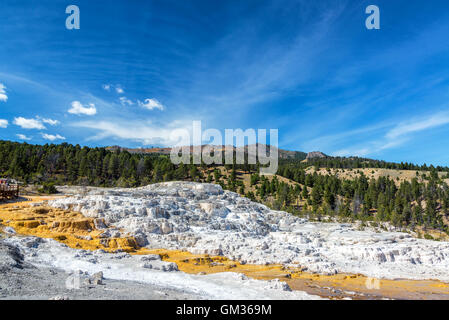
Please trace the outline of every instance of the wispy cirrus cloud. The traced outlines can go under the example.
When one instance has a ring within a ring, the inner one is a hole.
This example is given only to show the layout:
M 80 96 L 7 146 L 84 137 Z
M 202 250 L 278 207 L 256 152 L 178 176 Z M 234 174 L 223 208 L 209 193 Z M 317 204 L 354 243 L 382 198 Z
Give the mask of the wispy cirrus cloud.
M 43 117 L 42 122 L 48 124 L 52 126 L 55 126 L 60 124 L 60 121 L 58 120 L 48 119 L 44 118 Z
M 125 97 L 120 97 L 119 99 L 121 104 L 124 106 L 129 106 L 134 105 L 134 102 Z
M 388 132 L 386 135 L 387 139 L 391 140 L 417 132 L 445 125 L 449 123 L 449 114 L 445 113 L 439 113 L 424 119 L 416 119 L 412 121 L 403 122 L 399 124 Z
M 190 132 L 191 130 L 192 123 L 187 121 L 173 121 L 167 124 L 157 123 L 152 123 L 147 121 L 127 120 L 114 119 L 114 121 L 110 120 L 100 121 L 87 121 L 72 123 L 71 125 L 79 128 L 90 129 L 98 133 L 87 140 L 99 140 L 107 138 L 110 138 L 141 143 L 143 145 L 155 145 L 172 146 L 179 141 L 173 140 L 171 136 L 174 130 L 186 130 Z
M 275 101 L 289 92 L 309 91 L 310 82 L 315 80 L 321 76 L 324 63 L 323 55 L 327 53 L 332 44 L 331 40 L 335 27 L 346 8 L 346 1 L 339 1 L 331 6 L 320 6 L 310 1 L 297 1 L 280 6 L 272 4 L 263 7 L 244 19 L 236 20 L 224 35 L 216 41 L 194 60 L 197 64 L 194 69 L 189 69 L 189 86 L 172 89 L 175 93 L 169 104 L 187 113 L 196 110 L 206 115 L 214 105 L 216 123 L 222 125 L 225 119 L 235 124 L 236 120 L 231 110 L 242 113 L 257 108 L 259 104 L 264 104 Z M 320 16 L 298 14 L 293 21 L 289 21 L 287 28 L 291 27 L 287 42 L 284 36 L 276 32 L 269 32 L 265 38 L 258 35 L 266 34 L 265 25 L 259 22 L 268 15 L 287 15 L 290 8 L 295 12 L 314 12 L 320 7 Z M 254 119 L 254 112 L 248 112 L 249 118 Z
M 379 152 L 386 150 L 395 148 L 405 144 L 412 138 L 414 134 L 424 131 L 444 126 L 449 124 L 449 113 L 445 112 L 439 112 L 435 114 L 425 116 L 417 117 L 411 120 L 401 122 L 388 126 L 384 125 L 380 128 L 384 129 L 382 134 L 378 134 L 382 138 L 374 139 L 370 139 L 346 148 L 331 152 L 332 155 L 337 156 L 363 156 L 374 155 Z M 346 139 L 353 137 L 363 132 L 371 132 L 373 127 L 364 129 L 364 128 L 342 134 L 340 135 Z M 338 137 L 335 141 L 338 144 Z

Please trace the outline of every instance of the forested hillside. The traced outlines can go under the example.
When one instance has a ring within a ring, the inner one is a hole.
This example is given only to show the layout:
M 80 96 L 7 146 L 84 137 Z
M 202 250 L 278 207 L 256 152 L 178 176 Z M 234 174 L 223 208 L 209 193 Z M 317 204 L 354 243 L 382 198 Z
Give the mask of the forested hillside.
M 110 187 L 135 187 L 164 181 L 183 180 L 217 183 L 226 189 L 234 191 L 275 208 L 285 210 L 298 215 L 306 215 L 318 218 L 325 216 L 341 217 L 356 220 L 388 221 L 397 226 L 411 227 L 422 226 L 447 232 L 447 218 L 449 211 L 449 188 L 443 177 L 437 172 L 449 171 L 447 167 L 420 166 L 410 164 L 398 164 L 359 158 L 329 158 L 311 159 L 306 162 L 295 159 L 281 160 L 277 176 L 269 178 L 258 175 L 258 165 L 195 166 L 182 164 L 178 166 L 173 165 L 167 155 L 129 153 L 121 150 L 109 151 L 104 148 L 92 148 L 76 146 L 65 143 L 58 145 L 34 145 L 4 141 L 0 141 L 0 176 L 18 179 L 27 184 L 41 184 L 45 182 Z M 311 166 L 318 168 L 383 168 L 413 170 L 414 178 L 399 182 L 389 177 L 368 178 L 362 171 L 352 179 L 346 179 L 330 173 L 326 175 L 307 172 Z

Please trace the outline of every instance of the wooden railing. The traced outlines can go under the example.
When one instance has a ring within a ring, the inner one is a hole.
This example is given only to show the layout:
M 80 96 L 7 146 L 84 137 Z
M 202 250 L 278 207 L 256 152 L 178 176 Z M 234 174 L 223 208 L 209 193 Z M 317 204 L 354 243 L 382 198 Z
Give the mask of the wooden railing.
M 11 199 L 19 197 L 19 186 L 17 185 L 12 185 L 0 184 L 0 200 L 9 199 Z

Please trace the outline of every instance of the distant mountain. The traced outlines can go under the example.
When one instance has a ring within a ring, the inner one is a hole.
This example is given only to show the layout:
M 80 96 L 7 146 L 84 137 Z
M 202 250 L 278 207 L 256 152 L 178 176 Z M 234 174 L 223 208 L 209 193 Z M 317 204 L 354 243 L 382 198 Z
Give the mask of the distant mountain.
M 105 148 L 106 150 L 111 151 L 115 151 L 119 150 L 122 151 L 126 151 L 132 154 L 164 154 L 169 155 L 171 151 L 171 148 L 129 148 L 117 146 L 110 146 Z
M 105 148 L 110 151 L 120 150 L 121 151 L 126 151 L 132 154 L 162 154 L 169 155 L 171 151 L 171 148 L 128 148 L 117 146 L 110 146 Z M 306 159 L 307 154 L 305 152 L 284 150 L 285 149 L 278 149 L 278 154 L 280 159 L 295 159 L 302 160 Z M 212 146 L 215 152 L 224 152 L 226 147 L 227 146 L 221 145 L 223 146 L 217 145 L 219 146 Z M 243 151 L 248 154 L 248 146 L 240 147 L 233 147 L 234 152 Z M 266 145 L 267 155 L 270 150 L 271 146 Z M 193 151 L 193 147 L 190 145 L 191 152 Z M 207 145 L 203 145 L 202 148 L 203 148 Z
M 306 160 L 310 160 L 320 158 L 328 158 L 328 156 L 323 153 L 319 151 L 312 151 L 314 152 L 309 152 L 306 157 Z

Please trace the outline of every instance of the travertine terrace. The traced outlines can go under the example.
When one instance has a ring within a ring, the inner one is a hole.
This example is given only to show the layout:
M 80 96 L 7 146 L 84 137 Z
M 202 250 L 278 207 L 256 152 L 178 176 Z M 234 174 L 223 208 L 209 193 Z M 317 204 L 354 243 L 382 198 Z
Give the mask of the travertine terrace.
M 449 281 L 449 244 L 445 242 L 438 242 L 413 238 L 405 233 L 376 232 L 372 230 L 359 231 L 351 224 L 312 223 L 283 212 L 273 211 L 263 205 L 255 203 L 232 192 L 222 190 L 220 186 L 209 184 L 200 184 L 185 182 L 172 182 L 152 185 L 135 189 L 92 189 L 84 196 L 76 196 L 49 201 L 49 205 L 57 208 L 78 211 L 91 218 L 104 219 L 105 223 L 114 227 L 125 235 L 134 237 L 140 246 L 150 248 L 179 249 L 195 253 L 205 253 L 213 255 L 221 255 L 244 264 L 280 264 L 297 267 L 324 274 L 345 273 L 359 273 L 376 278 L 436 279 Z

